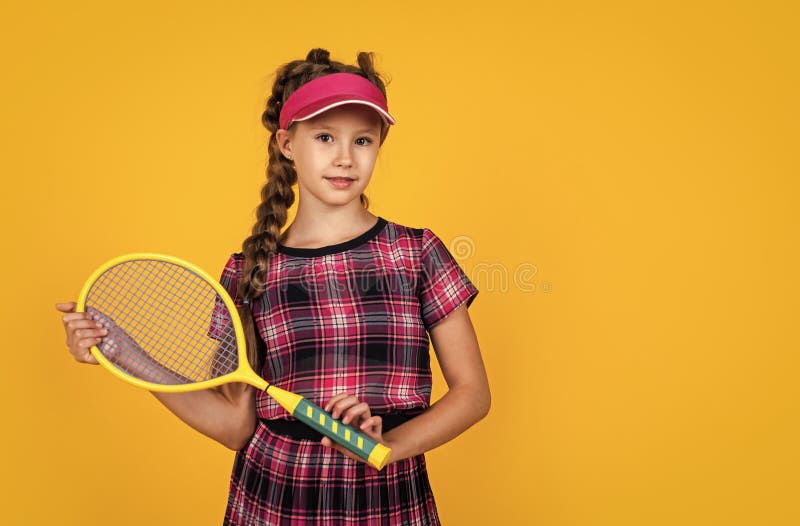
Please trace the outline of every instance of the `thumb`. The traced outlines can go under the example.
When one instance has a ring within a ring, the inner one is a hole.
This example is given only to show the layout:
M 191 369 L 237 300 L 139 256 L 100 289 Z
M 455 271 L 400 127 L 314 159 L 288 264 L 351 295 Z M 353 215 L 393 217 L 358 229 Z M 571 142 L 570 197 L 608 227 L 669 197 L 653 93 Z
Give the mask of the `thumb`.
M 56 309 L 62 312 L 69 313 L 74 312 L 76 306 L 76 302 L 61 302 L 55 304 Z
M 344 448 L 343 448 L 337 443 L 326 436 L 323 436 L 322 441 L 322 445 L 323 445 L 330 448 L 335 449 L 343 453 L 345 452 Z
M 332 440 L 328 437 L 324 436 L 322 440 L 322 444 L 327 447 L 329 447 L 338 451 L 344 455 L 352 459 L 363 462 L 363 460 L 358 457 L 353 453 L 344 447 Z

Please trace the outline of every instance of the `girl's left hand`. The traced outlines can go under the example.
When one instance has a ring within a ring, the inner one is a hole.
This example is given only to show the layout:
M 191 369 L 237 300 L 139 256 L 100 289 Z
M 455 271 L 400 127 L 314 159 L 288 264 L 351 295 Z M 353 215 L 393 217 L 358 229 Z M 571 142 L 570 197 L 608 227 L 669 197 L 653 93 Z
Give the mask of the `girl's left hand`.
M 361 431 L 366 435 L 379 443 L 383 443 L 382 430 L 382 418 L 378 416 L 372 416 L 368 405 L 359 401 L 355 396 L 344 393 L 340 393 L 332 398 L 324 407 L 325 411 L 329 412 L 333 418 L 338 419 L 343 423 Z M 329 438 L 324 436 L 321 443 L 325 446 L 333 448 L 353 459 L 366 463 L 365 461 Z

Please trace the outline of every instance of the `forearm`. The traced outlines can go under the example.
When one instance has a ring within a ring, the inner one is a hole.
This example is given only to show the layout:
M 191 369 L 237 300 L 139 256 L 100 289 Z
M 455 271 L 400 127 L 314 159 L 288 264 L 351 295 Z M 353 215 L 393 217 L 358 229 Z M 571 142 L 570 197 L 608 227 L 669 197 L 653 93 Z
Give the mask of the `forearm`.
M 175 415 L 194 429 L 233 450 L 237 450 L 244 446 L 254 431 L 256 422 L 254 394 L 247 392 L 249 387 L 242 384 L 234 384 L 221 388 L 179 393 L 151 392 L 155 397 Z M 223 391 L 222 388 L 236 389 L 237 396 L 231 396 Z
M 388 462 L 393 462 L 421 454 L 437 447 L 453 439 L 487 415 L 490 405 L 490 395 L 488 389 L 477 389 L 467 385 L 453 387 L 439 400 L 421 414 L 386 433 L 383 434 L 384 443 L 393 449 Z
M 110 359 L 112 362 L 128 374 L 151 383 L 163 385 L 175 385 L 191 383 L 191 380 L 183 376 L 172 370 L 165 367 L 145 353 L 134 355 L 121 354 Z

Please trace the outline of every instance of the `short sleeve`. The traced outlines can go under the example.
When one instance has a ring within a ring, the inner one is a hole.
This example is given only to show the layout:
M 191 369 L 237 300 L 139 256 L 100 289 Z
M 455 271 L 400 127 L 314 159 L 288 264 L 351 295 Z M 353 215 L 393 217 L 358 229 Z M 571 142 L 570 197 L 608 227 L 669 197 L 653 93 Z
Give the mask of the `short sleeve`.
M 220 283 L 234 301 L 236 307 L 240 306 L 241 301 L 238 295 L 238 279 L 243 261 L 243 256 L 240 254 L 233 254 L 229 258 L 222 271 L 219 281 Z M 230 316 L 223 302 L 220 297 L 216 295 L 208 332 L 208 336 L 218 340 L 224 339 L 231 333 L 232 327 Z
M 445 318 L 462 304 L 471 305 L 479 291 L 458 264 L 444 243 L 429 229 L 424 229 L 422 238 L 420 255 L 421 265 L 418 287 L 418 292 L 424 324 L 428 330 Z

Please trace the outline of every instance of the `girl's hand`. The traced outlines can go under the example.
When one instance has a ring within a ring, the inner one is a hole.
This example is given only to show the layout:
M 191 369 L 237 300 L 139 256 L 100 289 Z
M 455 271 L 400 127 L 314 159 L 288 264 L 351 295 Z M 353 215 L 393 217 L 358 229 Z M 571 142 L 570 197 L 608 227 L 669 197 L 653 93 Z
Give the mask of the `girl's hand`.
M 121 328 L 109 316 L 89 306 L 84 313 L 75 313 L 75 302 L 55 304 L 57 309 L 67 313 L 62 317 L 67 335 L 67 342 L 70 352 L 77 361 L 96 365 L 99 363 L 89 350 L 95 345 L 107 359 L 129 374 L 152 383 L 167 384 L 181 384 L 190 381 L 154 360 Z
M 366 435 L 379 443 L 383 443 L 382 430 L 382 418 L 378 416 L 372 416 L 368 405 L 359 401 L 355 396 L 341 393 L 332 398 L 324 407 L 325 411 L 329 412 L 333 418 L 338 419 L 343 423 L 360 430 Z M 351 458 L 366 463 L 364 459 L 359 457 L 326 436 L 321 440 L 323 445 L 337 450 Z
M 159 384 L 176 384 L 189 383 L 190 380 L 182 376 L 155 359 L 147 352 L 122 328 L 117 325 L 111 317 L 91 307 L 87 307 L 87 313 L 107 330 L 107 335 L 97 346 L 103 355 L 118 367 L 127 373 L 143 380 Z
M 87 313 L 75 313 L 76 302 L 56 303 L 56 309 L 64 313 L 62 320 L 66 334 L 66 344 L 71 354 L 76 361 L 95 365 L 99 363 L 90 352 L 91 346 L 99 344 L 108 331 Z

